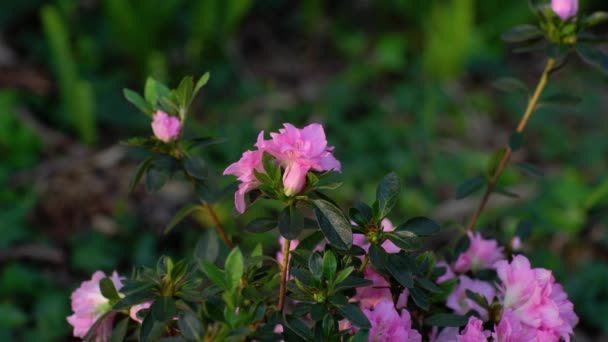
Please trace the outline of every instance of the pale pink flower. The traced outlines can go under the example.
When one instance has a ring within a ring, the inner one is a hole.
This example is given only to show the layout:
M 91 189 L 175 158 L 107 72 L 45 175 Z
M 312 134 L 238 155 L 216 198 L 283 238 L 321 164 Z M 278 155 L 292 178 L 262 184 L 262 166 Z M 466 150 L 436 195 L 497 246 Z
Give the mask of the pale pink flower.
M 285 168 L 283 179 L 284 191 L 287 196 L 292 196 L 297 194 L 302 191 L 306 182 L 306 178 L 308 171 L 324 171 L 333 170 L 341 173 L 341 163 L 332 155 L 333 147 L 328 147 L 323 127 L 322 125 L 315 123 L 309 125 L 301 129 L 297 128 L 291 124 L 285 123 L 284 128 L 279 129 L 279 133 L 271 133 L 271 140 L 260 140 L 255 144 L 260 150 L 268 152 L 275 157 L 281 166 Z
M 479 319 L 473 316 L 471 316 L 466 326 L 457 338 L 457 342 L 487 342 L 491 334 L 491 332 L 487 330 L 483 330 L 483 322 Z
M 363 309 L 369 309 L 375 307 L 378 303 L 386 301 L 392 301 L 392 295 L 390 289 L 390 285 L 385 278 L 368 266 L 363 272 L 364 278 L 373 282 L 371 285 L 363 287 L 356 287 L 356 295 L 352 297 L 352 301 L 359 301 L 359 306 Z M 401 308 L 406 306 L 409 292 L 406 288 L 400 295 L 397 302 L 397 308 Z
M 477 311 L 485 320 L 487 317 L 487 311 L 474 301 L 466 296 L 466 290 L 468 290 L 479 294 L 486 299 L 488 303 L 492 303 L 496 291 L 492 285 L 484 281 L 472 279 L 462 274 L 459 278 L 459 284 L 448 297 L 446 302 L 446 306 L 452 309 L 455 313 L 463 315 L 472 310 Z
M 365 236 L 361 234 L 353 234 L 353 244 L 358 246 L 365 250 L 366 254 L 368 251 L 370 246 L 369 242 Z M 398 253 L 401 249 L 389 240 L 388 239 L 383 242 L 382 246 L 384 250 L 388 253 Z M 387 232 L 394 231 L 395 227 L 389 219 L 386 218 L 381 221 L 382 231 Z
M 576 15 L 578 11 L 578 0 L 551 0 L 551 7 L 556 14 L 564 21 Z
M 446 268 L 446 272 L 442 275 L 437 278 L 437 283 L 439 284 L 451 279 L 456 278 L 456 276 L 452 269 L 448 263 L 444 261 L 441 261 L 436 263 L 436 267 L 441 267 Z
M 179 119 L 175 117 L 171 116 L 164 112 L 159 110 L 153 114 L 153 120 L 151 124 L 154 135 L 160 140 L 166 143 L 175 140 L 179 137 L 181 130 L 181 123 Z
M 129 314 L 131 318 L 140 324 L 142 323 L 142 319 L 141 319 L 137 316 L 138 312 L 145 309 L 149 309 L 153 302 L 152 301 L 148 301 L 131 307 Z
M 101 280 L 106 277 L 105 273 L 101 271 L 97 271 L 92 276 L 91 280 L 82 282 L 81 286 L 72 293 L 71 298 L 71 304 L 74 314 L 66 318 L 73 327 L 73 334 L 75 337 L 84 338 L 88 331 L 101 316 L 110 311 L 111 307 L 109 300 L 102 295 L 99 285 Z M 113 314 L 105 318 L 105 322 L 98 327 L 97 336 L 98 340 L 104 340 L 104 338 L 109 338 L 112 326 Z M 121 278 L 114 271 L 110 278 L 118 291 L 122 286 Z
M 246 204 L 245 197 L 246 193 L 261 185 L 255 176 L 254 170 L 260 173 L 264 173 L 262 162 L 263 153 L 260 151 L 245 151 L 240 160 L 232 164 L 226 168 L 223 174 L 226 175 L 235 175 L 240 182 L 238 189 L 235 194 L 235 206 L 237 211 L 242 214 L 246 209 Z
M 373 310 L 364 309 L 363 312 L 369 320 L 371 324 L 368 341 L 371 342 L 420 342 L 422 339 L 418 331 L 412 328 L 411 318 L 409 312 L 403 308 L 400 315 L 394 306 L 391 300 L 378 303 Z
M 502 315 L 502 317 L 498 325 L 495 325 L 494 330 L 495 330 L 492 336 L 495 342 L 532 342 L 536 341 L 535 329 L 523 325 L 518 318 L 514 316 L 511 309 L 505 309 Z
M 486 240 L 478 233 L 474 233 L 468 232 L 470 243 L 468 250 L 460 254 L 454 265 L 454 270 L 458 272 L 465 272 L 469 270 L 477 271 L 483 269 L 492 268 L 497 261 L 504 259 L 502 247 L 499 247 L 496 240 Z
M 532 269 L 527 258 L 520 255 L 515 255 L 511 263 L 503 260 L 496 263 L 496 268 L 498 276 L 501 281 L 499 297 L 505 309 L 509 309 L 509 315 L 519 320 L 522 330 L 532 330 L 535 335 L 546 339 L 551 335 L 556 341 L 561 338 L 568 341 L 573 333 L 573 328 L 578 322 L 578 318 L 574 312 L 572 303 L 568 300 L 567 296 L 560 285 L 556 283 L 551 271 L 540 268 Z M 509 321 L 507 326 L 512 327 L 513 323 Z
M 438 327 L 433 327 L 429 336 L 429 342 L 457 342 L 459 334 L 459 328 L 455 327 L 447 327 L 443 328 L 440 333 Z
M 522 242 L 520 237 L 518 236 L 514 236 L 511 241 L 511 248 L 513 251 L 517 251 L 521 249 L 522 245 Z

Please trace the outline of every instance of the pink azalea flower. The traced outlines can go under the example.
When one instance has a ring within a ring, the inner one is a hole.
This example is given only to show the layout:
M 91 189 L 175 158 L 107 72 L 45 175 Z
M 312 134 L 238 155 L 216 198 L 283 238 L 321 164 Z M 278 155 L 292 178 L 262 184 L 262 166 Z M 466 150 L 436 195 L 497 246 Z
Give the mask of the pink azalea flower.
M 475 310 L 480 314 L 482 318 L 487 319 L 487 311 L 477 303 L 466 296 L 466 289 L 479 294 L 483 297 L 490 303 L 491 303 L 495 295 L 495 289 L 488 283 L 480 280 L 472 279 L 466 276 L 462 275 L 459 278 L 459 284 L 447 299 L 446 306 L 452 309 L 455 313 L 463 315 L 467 313 L 470 310 Z
M 364 309 L 363 312 L 369 320 L 371 324 L 368 341 L 371 342 L 420 342 L 422 339 L 418 331 L 412 328 L 412 324 L 410 315 L 408 311 L 403 309 L 399 315 L 391 300 L 378 303 L 373 310 Z
M 517 251 L 521 249 L 522 245 L 522 242 L 520 237 L 515 235 L 511 241 L 511 248 L 513 251 Z
M 578 11 L 578 0 L 551 0 L 551 7 L 556 14 L 564 21 L 576 15 Z
M 504 259 L 502 247 L 499 247 L 496 240 L 486 240 L 478 233 L 473 233 L 469 232 L 468 234 L 470 241 L 470 245 L 467 251 L 461 254 L 456 261 L 453 269 L 458 272 L 465 272 L 469 270 L 477 271 L 481 269 L 492 268 L 497 261 Z
M 360 234 L 353 234 L 353 244 L 358 246 L 368 252 L 370 246 L 369 242 L 364 235 Z M 398 253 L 401 249 L 394 244 L 389 240 L 385 240 L 382 245 L 381 245 L 387 253 Z M 385 232 L 389 232 L 394 231 L 395 227 L 389 219 L 386 218 L 381 221 L 382 229 Z
M 84 338 L 90 329 L 98 319 L 111 309 L 109 300 L 102 295 L 99 285 L 101 279 L 106 277 L 105 273 L 101 271 L 97 271 L 93 275 L 91 280 L 82 282 L 81 286 L 72 293 L 71 298 L 71 304 L 74 314 L 68 317 L 67 320 L 73 327 L 73 334 L 75 337 Z M 98 327 L 97 336 L 98 340 L 102 341 L 110 337 L 112 325 L 113 314 L 105 318 L 105 322 Z M 110 278 L 118 291 L 122 286 L 121 279 L 115 271 Z
M 309 170 L 318 171 L 323 171 L 332 170 L 341 172 L 341 163 L 332 155 L 333 147 L 328 147 L 323 127 L 321 124 L 314 123 L 300 129 L 290 124 L 286 123 L 279 133 L 271 133 L 271 140 L 258 140 L 256 145 L 260 150 L 268 152 L 275 157 L 281 166 L 285 168 L 283 179 L 284 191 L 287 196 L 292 196 L 301 192 L 306 182 L 306 176 Z
M 446 272 L 444 274 L 437 278 L 437 283 L 439 284 L 451 279 L 456 278 L 456 276 L 452 270 L 452 269 L 448 263 L 444 261 L 441 261 L 436 263 L 436 267 L 442 267 L 446 268 Z
M 152 301 L 148 301 L 134 306 L 130 308 L 129 315 L 132 319 L 140 324 L 142 323 L 142 319 L 140 319 L 137 315 L 139 311 L 150 308 L 153 302 Z
M 455 327 L 447 327 L 443 328 L 440 333 L 438 327 L 433 327 L 429 336 L 429 342 L 457 342 L 459 335 L 459 328 Z
M 166 113 L 162 111 L 156 111 L 153 116 L 153 120 L 151 124 L 154 135 L 160 140 L 166 143 L 175 140 L 179 137 L 181 130 L 181 123 L 179 119 L 175 117 L 171 116 Z
M 223 174 L 226 175 L 232 175 L 237 176 L 237 179 L 241 182 L 237 191 L 235 194 L 235 206 L 238 212 L 242 214 L 245 211 L 246 207 L 245 197 L 246 193 L 256 188 L 260 184 L 255 176 L 254 170 L 261 173 L 264 173 L 262 162 L 262 157 L 263 153 L 260 151 L 245 151 L 240 160 L 232 164 L 226 168 Z
M 359 301 L 359 306 L 363 309 L 371 309 L 381 302 L 388 301 L 392 302 L 392 295 L 390 289 L 390 285 L 385 278 L 368 266 L 363 272 L 365 279 L 373 281 L 372 285 L 356 288 L 356 295 L 351 298 L 354 301 Z M 397 302 L 397 308 L 402 308 L 406 306 L 409 292 L 406 288 L 400 295 Z
M 483 322 L 479 319 L 473 316 L 471 316 L 466 326 L 460 334 L 457 339 L 458 342 L 487 342 L 491 334 L 491 332 L 487 330 L 483 330 Z
M 523 325 L 518 318 L 514 316 L 511 309 L 506 309 L 503 313 L 502 317 L 498 325 L 495 325 L 494 329 L 495 331 L 492 335 L 495 342 L 523 342 L 536 341 L 536 335 L 534 329 Z
M 520 255 L 516 255 L 510 263 L 504 260 L 496 263 L 497 274 L 502 283 L 500 287 L 500 298 L 505 309 L 509 311 L 505 325 L 513 330 L 519 326 L 510 321 L 518 319 L 522 330 L 530 330 L 539 338 L 547 339 L 552 336 L 551 340 L 557 341 L 561 338 L 568 341 L 573 333 L 573 328 L 578 322 L 578 318 L 574 312 L 572 303 L 568 299 L 560 284 L 556 284 L 551 271 L 540 268 L 532 269 L 528 259 Z

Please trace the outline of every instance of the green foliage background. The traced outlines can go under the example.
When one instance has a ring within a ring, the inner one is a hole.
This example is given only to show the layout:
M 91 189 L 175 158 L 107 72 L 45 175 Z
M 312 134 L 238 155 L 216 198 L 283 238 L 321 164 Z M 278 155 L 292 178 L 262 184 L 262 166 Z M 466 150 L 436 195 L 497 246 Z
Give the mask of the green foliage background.
M 66 190 L 48 194 L 61 169 L 43 173 L 50 162 L 68 156 L 72 144 L 94 154 L 132 135 L 149 135 L 149 121 L 122 99 L 121 88 L 141 89 L 148 75 L 173 84 L 187 74 L 211 73 L 211 80 L 193 106 L 194 117 L 187 128 L 200 134 L 227 137 L 227 143 L 208 149 L 208 158 L 219 171 L 238 158 L 244 149 L 252 145 L 259 130 L 274 131 L 285 121 L 300 125 L 317 120 L 325 125 L 329 141 L 343 165 L 345 185 L 336 195 L 343 202 L 372 198 L 376 184 L 388 171 L 395 170 L 406 186 L 397 208 L 404 217 L 426 215 L 442 221 L 447 228 L 432 246 L 441 247 L 460 231 L 475 202 L 454 201 L 455 188 L 464 180 L 484 173 L 494 150 L 506 142 L 526 104 L 523 94 L 503 93 L 490 86 L 496 78 L 515 75 L 532 85 L 541 71 L 542 55 L 513 55 L 498 36 L 513 25 L 533 20 L 525 1 L 423 0 L 350 1 L 224 0 L 142 0 L 54 0 L 3 1 L 0 6 L 0 50 L 10 52 L 0 68 L 7 71 L 31 71 L 49 84 L 27 83 L 27 74 L 7 73 L 0 83 L 0 340 L 59 341 L 71 334 L 64 317 L 70 314 L 69 293 L 98 269 L 129 274 L 131 265 L 152 265 L 161 254 L 184 256 L 197 251 L 192 243 L 201 234 L 196 225 L 211 226 L 204 214 L 166 238 L 159 230 L 182 203 L 171 202 L 160 216 L 136 203 L 146 195 L 128 199 L 124 185 L 99 190 L 112 203 L 104 213 L 119 229 L 111 233 L 97 230 L 89 206 L 99 198 L 88 198 L 65 210 L 61 220 L 41 215 L 46 202 L 64 203 Z M 537 266 L 552 268 L 573 299 L 584 333 L 593 336 L 608 333 L 603 314 L 608 306 L 606 271 L 608 264 L 608 123 L 605 110 L 606 78 L 575 62 L 554 76 L 546 96 L 567 92 L 584 98 L 577 106 L 547 106 L 536 113 L 527 131 L 525 148 L 515 159 L 535 164 L 545 175 L 533 178 L 514 167 L 507 170 L 500 186 L 521 193 L 523 200 L 492 206 L 481 219 L 482 230 L 507 242 L 521 218 L 533 222 L 533 234 L 525 249 Z M 276 251 L 276 235 L 249 236 L 238 229 L 263 209 L 255 207 L 243 219 L 235 217 L 230 197 L 217 204 L 222 220 L 250 247 L 263 240 L 267 254 Z M 106 173 L 88 169 L 76 159 L 76 167 L 95 180 L 111 177 L 128 182 L 136 157 Z M 67 136 L 69 142 L 51 147 L 38 126 L 23 118 L 24 111 L 46 128 Z M 25 246 L 63 256 L 55 263 L 22 252 Z M 606 10 L 604 1 L 581 1 L 581 10 Z M 69 178 L 72 192 L 83 192 L 91 184 Z

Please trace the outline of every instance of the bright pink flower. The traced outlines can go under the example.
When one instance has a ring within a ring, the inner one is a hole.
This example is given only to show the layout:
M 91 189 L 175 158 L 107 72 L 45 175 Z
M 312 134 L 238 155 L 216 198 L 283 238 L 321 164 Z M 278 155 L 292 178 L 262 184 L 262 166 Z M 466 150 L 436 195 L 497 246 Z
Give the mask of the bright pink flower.
M 525 342 L 536 341 L 535 329 L 523 325 L 518 318 L 514 316 L 511 309 L 505 309 L 499 324 L 494 327 L 494 332 L 492 336 L 495 342 Z
M 359 306 L 363 309 L 369 309 L 375 307 L 378 303 L 386 301 L 392 301 L 392 295 L 390 289 L 390 285 L 385 278 L 368 266 L 363 272 L 364 278 L 373 282 L 371 285 L 363 287 L 356 288 L 356 295 L 352 297 L 352 301 L 359 301 Z M 400 295 L 397 302 L 397 308 L 401 308 L 406 306 L 409 293 L 406 288 Z
M 245 211 L 246 207 L 245 197 L 246 193 L 256 188 L 260 184 L 256 177 L 255 178 L 254 170 L 260 173 L 264 173 L 262 162 L 263 153 L 260 151 L 245 151 L 240 160 L 232 164 L 226 168 L 223 174 L 226 175 L 234 175 L 241 182 L 237 191 L 235 194 L 235 206 L 238 212 L 242 214 Z
M 471 316 L 466 326 L 460 334 L 457 339 L 458 342 L 487 342 L 487 338 L 491 336 L 491 332 L 487 330 L 483 330 L 483 322 L 479 319 L 473 316 Z
M 281 166 L 285 168 L 283 179 L 284 191 L 287 196 L 292 196 L 298 194 L 303 188 L 306 182 L 306 178 L 307 172 L 311 170 L 318 171 L 323 171 L 332 170 L 341 172 L 341 163 L 332 155 L 333 147 L 328 147 L 323 127 L 322 125 L 314 123 L 300 129 L 290 124 L 286 123 L 279 133 L 271 133 L 271 140 L 258 140 L 256 145 L 260 150 L 268 152 L 275 157 Z
M 156 111 L 153 116 L 153 120 L 151 124 L 153 131 L 154 135 L 160 140 L 166 143 L 175 140 L 179 137 L 181 130 L 181 123 L 179 119 L 175 117 L 171 116 L 166 113 L 162 111 Z
M 444 261 L 441 261 L 436 263 L 436 267 L 442 267 L 446 268 L 446 272 L 444 274 L 437 278 L 437 283 L 439 284 L 451 279 L 456 278 L 456 276 L 448 263 Z
M 401 314 L 398 313 L 391 300 L 379 302 L 372 310 L 363 309 L 363 312 L 369 320 L 371 324 L 371 328 L 369 334 L 368 342 L 419 342 L 422 340 L 419 332 L 412 328 L 411 318 L 409 313 L 406 309 L 401 310 Z
M 370 246 L 369 242 L 364 235 L 360 234 L 353 234 L 353 244 L 358 246 L 368 252 Z M 388 239 L 383 242 L 382 246 L 387 253 L 398 253 L 401 249 L 395 245 Z M 385 232 L 392 232 L 395 228 L 391 221 L 386 218 L 381 221 L 382 229 Z
M 578 0 L 551 0 L 551 7 L 556 14 L 564 21 L 576 15 L 578 11 Z
M 574 312 L 572 303 L 568 300 L 567 296 L 560 285 L 556 283 L 551 271 L 540 268 L 532 269 L 527 258 L 517 254 L 510 263 L 504 260 L 496 263 L 497 274 L 502 283 L 500 287 L 501 296 L 499 296 L 505 309 L 509 309 L 510 315 L 519 320 L 523 330 L 531 329 L 538 338 L 546 338 L 553 336 L 550 340 L 557 340 L 561 338 L 568 341 L 573 333 L 573 328 L 578 322 L 578 318 Z M 509 321 L 507 326 L 512 327 L 513 323 Z
M 73 327 L 73 334 L 75 337 L 84 338 L 88 331 L 99 318 L 111 309 L 109 300 L 102 295 L 99 285 L 101 279 L 106 277 L 105 273 L 101 271 L 97 271 L 93 275 L 91 280 L 82 282 L 81 286 L 72 293 L 71 298 L 71 304 L 74 314 L 68 317 L 67 320 Z M 104 338 L 109 338 L 112 326 L 113 314 L 112 317 L 106 317 L 104 323 L 100 325 L 97 332 L 98 340 L 104 340 Z M 122 286 L 121 279 L 115 271 L 110 277 L 115 287 L 118 291 Z
M 466 296 L 466 290 L 468 290 L 479 294 L 486 299 L 488 303 L 492 303 L 496 290 L 488 283 L 480 280 L 472 279 L 466 276 L 462 275 L 459 278 L 459 284 L 447 299 L 446 306 L 454 310 L 458 314 L 464 315 L 470 310 L 475 310 L 485 319 L 487 318 L 487 314 L 486 310 L 474 301 L 470 299 Z
M 140 324 L 142 323 L 142 319 L 140 319 L 137 315 L 139 311 L 150 308 L 153 302 L 152 301 L 148 301 L 134 306 L 130 308 L 129 314 L 131 318 Z
M 458 272 L 465 272 L 469 270 L 477 271 L 481 269 L 492 268 L 497 261 L 504 259 L 502 251 L 502 247 L 499 247 L 496 240 L 486 240 L 478 233 L 473 233 L 469 232 L 468 234 L 470 241 L 470 245 L 467 251 L 461 254 L 456 261 L 453 269 Z

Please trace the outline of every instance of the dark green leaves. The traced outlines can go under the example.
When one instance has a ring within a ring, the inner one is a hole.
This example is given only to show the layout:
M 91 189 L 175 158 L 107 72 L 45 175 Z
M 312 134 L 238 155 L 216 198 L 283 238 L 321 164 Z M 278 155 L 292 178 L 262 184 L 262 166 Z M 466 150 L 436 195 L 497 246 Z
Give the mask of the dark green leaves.
M 399 225 L 394 231 L 408 231 L 413 233 L 418 236 L 427 236 L 435 234 L 441 229 L 440 225 L 436 222 L 428 218 L 424 217 L 415 217 L 410 219 L 404 223 Z
M 179 223 L 192 213 L 199 210 L 202 210 L 202 207 L 199 205 L 192 204 L 183 207 L 179 210 L 167 225 L 164 232 L 166 234 L 168 233 Z
M 536 39 L 543 38 L 544 34 L 538 27 L 530 25 L 520 25 L 514 27 L 510 30 L 502 34 L 501 37 L 504 41 L 511 43 L 521 43 Z
M 576 45 L 576 50 L 578 54 L 584 62 L 598 69 L 604 73 L 608 75 L 608 57 L 601 51 L 595 47 L 589 44 L 582 43 Z
M 111 279 L 106 277 L 106 278 L 101 279 L 100 283 L 99 284 L 100 290 L 103 296 L 108 299 L 111 300 L 119 300 L 120 298 L 118 293 Z
M 603 23 L 608 22 L 608 12 L 606 12 L 599 11 L 593 13 L 589 16 L 583 20 L 583 26 L 588 27 L 594 26 Z
M 297 239 L 301 232 L 304 227 L 304 218 L 302 214 L 298 211 L 295 205 L 291 205 L 284 208 L 281 212 L 279 216 L 278 223 L 279 232 L 285 239 L 289 240 L 293 240 Z
M 378 204 L 378 211 L 376 217 L 377 221 L 383 219 L 392 209 L 396 203 L 398 199 L 401 188 L 399 179 L 397 175 L 393 172 L 392 172 L 385 176 L 377 187 L 376 196 Z
M 392 232 L 386 233 L 386 235 L 390 241 L 403 250 L 409 252 L 417 250 L 420 246 L 416 234 L 406 230 L 397 231 L 396 230 Z
M 332 280 L 336 274 L 337 266 L 337 262 L 336 258 L 333 253 L 329 250 L 327 251 L 326 251 L 323 257 L 322 264 L 322 272 L 325 279 Z
M 482 188 L 485 184 L 485 178 L 482 176 L 479 176 L 469 179 L 464 182 L 457 188 L 456 195 L 456 199 L 462 199 L 476 192 Z
M 312 201 L 314 208 L 314 212 L 320 227 L 330 244 L 339 249 L 348 250 L 352 245 L 352 231 L 350 225 L 341 210 L 326 200 L 318 199 Z
M 251 221 L 247 224 L 245 229 L 250 232 L 257 233 L 262 233 L 273 229 L 277 227 L 278 225 L 277 220 L 273 218 L 258 218 Z
M 172 297 L 166 296 L 162 296 L 155 300 L 150 308 L 150 312 L 155 320 L 159 322 L 164 322 L 173 319 L 177 314 L 177 310 L 176 306 L 175 301 Z
M 242 277 L 244 273 L 244 263 L 243 256 L 239 248 L 235 247 L 228 256 L 225 263 L 225 273 L 226 283 L 229 290 L 234 291 L 239 285 Z
M 123 89 L 123 94 L 126 99 L 131 103 L 136 106 L 139 110 L 148 115 L 152 115 L 152 109 L 150 105 L 136 92 L 132 90 L 128 89 Z
M 200 322 L 197 316 L 192 313 L 188 312 L 183 312 L 185 313 L 181 314 L 178 320 L 178 326 L 182 335 L 189 340 L 198 341 L 201 339 L 202 327 Z
M 520 91 L 527 94 L 529 91 L 528 87 L 521 80 L 514 78 L 509 77 L 507 78 L 502 78 L 497 80 L 492 83 L 493 87 L 502 91 L 509 92 Z
M 445 327 L 461 327 L 466 325 L 468 321 L 468 317 L 453 314 L 439 313 L 441 314 L 436 314 L 429 317 L 423 323 L 428 326 Z
M 367 329 L 371 328 L 371 324 L 367 318 L 363 313 L 359 307 L 353 304 L 348 304 L 341 306 L 337 306 L 338 311 L 354 325 L 362 329 Z
M 150 166 L 151 166 L 154 158 L 153 157 L 149 157 L 139 164 L 139 165 L 129 184 L 129 193 L 131 193 L 139 183 L 142 177 Z

